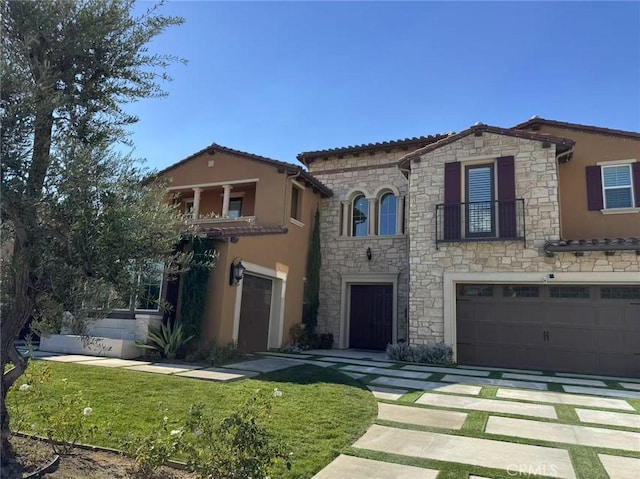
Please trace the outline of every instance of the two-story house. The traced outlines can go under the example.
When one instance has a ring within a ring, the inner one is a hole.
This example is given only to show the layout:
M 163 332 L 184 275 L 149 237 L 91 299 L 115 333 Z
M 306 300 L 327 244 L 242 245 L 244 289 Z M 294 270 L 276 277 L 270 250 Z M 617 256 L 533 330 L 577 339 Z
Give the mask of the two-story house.
M 412 344 L 443 342 L 452 346 L 457 361 L 467 364 L 628 375 L 640 375 L 640 134 L 550 121 L 536 118 L 510 129 L 479 124 L 461 133 L 304 153 L 297 157 L 311 172 L 334 190 L 335 195 L 320 204 L 323 215 L 322 242 L 324 262 L 321 289 L 320 326 L 336 335 L 339 347 L 383 348 L 386 343 L 406 339 Z
M 243 350 L 254 351 L 280 347 L 288 341 L 289 328 L 302 319 L 305 270 L 314 216 L 321 198 L 329 198 L 333 192 L 298 166 L 213 144 L 158 173 L 158 177 L 170 180 L 169 190 L 185 212 L 191 214 L 199 230 L 213 240 L 218 255 L 215 267 L 211 272 L 200 340 L 213 340 L 220 345 L 235 340 Z M 177 317 L 181 315 L 182 284 L 177 293 Z
M 409 236 L 410 278 L 409 317 L 417 332 L 410 338 L 415 344 L 441 340 L 453 346 L 459 363 L 629 375 L 640 375 L 640 141 L 640 134 L 533 119 L 510 130 L 480 124 L 406 155 L 398 164 L 409 171 Z

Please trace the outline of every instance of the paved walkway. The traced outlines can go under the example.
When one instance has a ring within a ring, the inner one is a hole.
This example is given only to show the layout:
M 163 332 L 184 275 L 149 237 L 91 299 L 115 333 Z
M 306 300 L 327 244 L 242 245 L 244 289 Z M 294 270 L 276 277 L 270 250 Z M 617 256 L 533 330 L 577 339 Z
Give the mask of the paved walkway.
M 640 479 L 640 379 L 570 374 L 554 374 L 536 371 L 472 367 L 447 367 L 393 363 L 376 353 L 342 351 L 335 355 L 326 351 L 311 351 L 301 355 L 269 353 L 274 356 L 295 360 L 300 358 L 337 363 L 335 368 L 363 382 L 378 400 L 378 417 L 373 426 L 346 451 L 316 475 L 313 479 L 385 479 L 394 478 L 437 479 L 441 477 L 467 479 L 526 477 L 531 474 L 567 479 L 605 478 L 614 479 Z
M 404 364 L 387 361 L 381 353 L 317 350 L 300 354 L 266 353 L 261 357 L 216 368 L 199 367 L 182 363 L 174 364 L 36 352 L 34 356 L 44 360 L 75 363 L 101 367 L 114 367 L 149 373 L 172 375 L 217 381 L 231 381 L 304 364 L 333 368 L 362 382 L 378 400 L 378 417 L 373 426 L 346 451 L 316 475 L 313 479 L 437 479 L 441 477 L 467 479 L 526 477 L 530 474 L 567 479 L 605 478 L 614 479 L 640 479 L 640 378 L 623 378 L 472 367 L 450 367 Z

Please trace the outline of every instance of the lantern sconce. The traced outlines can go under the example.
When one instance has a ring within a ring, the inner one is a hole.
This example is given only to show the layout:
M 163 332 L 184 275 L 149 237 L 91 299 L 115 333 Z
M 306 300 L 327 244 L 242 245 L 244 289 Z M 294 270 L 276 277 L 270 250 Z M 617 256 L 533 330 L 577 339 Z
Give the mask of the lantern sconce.
M 233 286 L 237 285 L 243 279 L 244 273 L 246 269 L 242 264 L 240 258 L 235 258 L 232 262 L 230 267 L 230 271 L 229 284 Z
M 372 252 L 370 247 L 368 247 L 366 251 L 366 256 L 368 261 L 371 261 L 372 257 Z

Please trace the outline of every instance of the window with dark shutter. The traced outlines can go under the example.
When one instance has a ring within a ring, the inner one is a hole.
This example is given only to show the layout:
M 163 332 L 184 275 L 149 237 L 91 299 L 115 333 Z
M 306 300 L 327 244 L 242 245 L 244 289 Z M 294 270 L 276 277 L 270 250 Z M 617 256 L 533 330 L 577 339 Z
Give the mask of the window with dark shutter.
M 603 209 L 602 178 L 601 166 L 587 166 L 586 171 L 587 195 L 588 211 L 599 211 Z
M 495 229 L 494 206 L 494 183 L 493 176 L 494 168 L 493 164 L 487 164 L 483 165 L 466 166 L 466 237 L 494 236 Z
M 516 201 L 515 182 L 515 164 L 513 156 L 497 158 L 498 198 L 498 213 L 499 235 L 502 238 L 515 238 L 517 235 Z
M 446 240 L 455 240 L 461 238 L 461 164 L 458 162 L 445 163 L 445 193 L 443 231 L 443 238 Z

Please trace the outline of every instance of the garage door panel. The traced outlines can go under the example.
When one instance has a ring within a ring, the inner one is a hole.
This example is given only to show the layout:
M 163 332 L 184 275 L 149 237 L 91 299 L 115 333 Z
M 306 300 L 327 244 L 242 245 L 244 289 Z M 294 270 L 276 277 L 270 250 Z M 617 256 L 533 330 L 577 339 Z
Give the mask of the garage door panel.
M 611 353 L 607 354 L 599 354 L 599 369 L 603 374 L 607 374 L 632 377 L 640 377 L 640 355 L 632 356 L 616 353 Z
M 598 318 L 592 302 L 564 302 L 560 303 L 555 301 L 546 302 L 544 306 L 545 321 L 549 326 L 554 325 L 569 325 L 583 327 L 587 326 L 590 327 L 598 324 Z
M 593 352 L 597 350 L 598 342 L 598 332 L 592 329 L 572 327 L 564 327 L 555 325 L 552 327 L 547 327 L 548 333 L 548 342 L 550 347 L 565 349 L 570 352 L 585 351 L 589 351 Z
M 546 355 L 547 361 L 546 368 L 551 370 L 566 371 L 570 372 L 587 373 L 599 370 L 598 365 L 599 363 L 598 354 L 593 351 L 589 352 L 585 351 L 568 351 L 556 348 L 550 348 Z
M 487 285 L 494 293 L 476 297 L 463 297 L 458 303 L 457 341 L 458 339 L 458 362 L 488 366 L 526 368 L 601 374 L 640 376 L 640 305 L 638 299 L 626 297 L 628 290 L 595 286 L 547 286 Z M 468 291 L 481 291 L 477 285 L 473 285 Z M 458 293 L 465 295 L 466 288 L 458 288 Z

